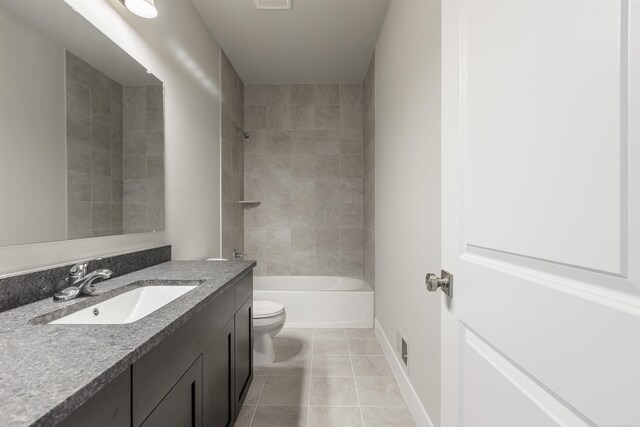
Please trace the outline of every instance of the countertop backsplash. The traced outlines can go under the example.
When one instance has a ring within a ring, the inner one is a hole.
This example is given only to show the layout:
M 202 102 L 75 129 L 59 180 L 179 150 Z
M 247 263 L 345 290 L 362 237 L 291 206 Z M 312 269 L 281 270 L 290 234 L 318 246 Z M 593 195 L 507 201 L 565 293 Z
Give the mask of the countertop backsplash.
M 52 297 L 56 293 L 69 286 L 66 280 L 69 270 L 75 263 L 70 263 L 67 265 L 52 267 L 29 272 L 0 277 L 0 313 L 8 310 L 43 299 Z M 171 260 L 171 245 L 158 247 L 111 256 L 104 256 L 101 260 L 91 261 L 89 265 L 89 271 L 105 268 L 113 271 L 113 278 L 162 263 L 166 262 Z

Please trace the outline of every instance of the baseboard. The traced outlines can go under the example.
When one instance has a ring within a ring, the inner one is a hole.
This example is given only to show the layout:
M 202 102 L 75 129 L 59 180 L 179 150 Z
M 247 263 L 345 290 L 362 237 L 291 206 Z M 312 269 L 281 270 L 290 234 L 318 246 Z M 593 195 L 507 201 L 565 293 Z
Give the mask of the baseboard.
M 421 402 L 406 373 L 401 364 L 401 362 L 396 355 L 391 344 L 380 325 L 377 319 L 375 319 L 375 332 L 378 340 L 389 363 L 397 380 L 406 401 L 409 409 L 418 427 L 435 427 Z

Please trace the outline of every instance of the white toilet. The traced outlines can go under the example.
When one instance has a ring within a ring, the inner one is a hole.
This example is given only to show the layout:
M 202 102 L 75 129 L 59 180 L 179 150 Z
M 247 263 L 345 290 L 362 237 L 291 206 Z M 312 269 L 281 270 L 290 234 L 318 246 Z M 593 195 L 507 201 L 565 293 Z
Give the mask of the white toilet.
M 275 359 L 275 355 L 273 337 L 282 330 L 286 319 L 286 314 L 284 305 L 280 303 L 263 300 L 254 300 L 253 305 L 253 328 L 254 344 L 253 351 L 253 361 L 255 366 L 266 366 L 272 364 Z

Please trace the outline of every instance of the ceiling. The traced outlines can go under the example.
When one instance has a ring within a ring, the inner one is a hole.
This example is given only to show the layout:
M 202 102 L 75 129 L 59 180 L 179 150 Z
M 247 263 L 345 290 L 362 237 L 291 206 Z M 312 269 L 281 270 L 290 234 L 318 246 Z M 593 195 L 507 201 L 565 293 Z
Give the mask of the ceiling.
M 390 0 L 293 0 L 293 10 L 274 11 L 257 9 L 253 0 L 192 0 L 213 36 L 224 50 L 245 84 L 361 82 L 364 77 Z
M 39 0 L 0 0 L 0 7 L 30 25 L 37 31 L 45 35 L 56 42 L 60 46 L 69 50 L 109 77 L 123 85 L 141 85 L 162 84 L 159 80 L 106 36 L 86 20 L 63 1 Z

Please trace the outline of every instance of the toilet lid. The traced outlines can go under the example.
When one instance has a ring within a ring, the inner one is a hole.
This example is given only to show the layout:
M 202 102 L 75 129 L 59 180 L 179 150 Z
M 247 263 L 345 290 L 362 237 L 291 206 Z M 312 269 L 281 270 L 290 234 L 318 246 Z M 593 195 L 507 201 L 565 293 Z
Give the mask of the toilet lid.
M 284 305 L 280 303 L 264 300 L 253 300 L 253 318 L 261 318 L 273 316 L 279 314 L 284 311 Z

